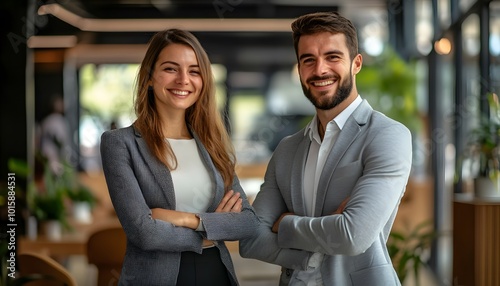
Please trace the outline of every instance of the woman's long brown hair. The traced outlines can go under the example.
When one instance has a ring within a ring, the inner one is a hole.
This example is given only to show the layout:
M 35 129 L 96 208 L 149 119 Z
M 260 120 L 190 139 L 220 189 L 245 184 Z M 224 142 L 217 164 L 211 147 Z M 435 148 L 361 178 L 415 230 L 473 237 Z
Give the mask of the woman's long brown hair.
M 215 86 L 210 61 L 204 49 L 194 35 L 187 31 L 176 29 L 169 29 L 157 33 L 151 39 L 145 56 L 140 66 L 136 84 L 135 109 L 137 119 L 133 125 L 138 129 L 153 155 L 172 171 L 177 167 L 177 161 L 171 147 L 163 137 L 162 126 L 152 90 L 148 90 L 148 82 L 152 77 L 156 61 L 162 49 L 172 43 L 185 45 L 193 49 L 197 58 L 203 83 L 199 99 L 190 107 L 186 111 L 186 122 L 197 135 L 207 150 L 215 166 L 219 171 L 223 179 L 226 192 L 231 189 L 234 174 L 235 160 L 234 150 L 220 113 L 217 109 L 215 98 Z

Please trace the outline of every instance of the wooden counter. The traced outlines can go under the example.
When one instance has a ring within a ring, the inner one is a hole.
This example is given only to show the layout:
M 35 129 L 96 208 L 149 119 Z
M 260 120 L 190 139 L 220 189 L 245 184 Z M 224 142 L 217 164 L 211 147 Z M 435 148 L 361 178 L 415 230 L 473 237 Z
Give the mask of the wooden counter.
M 500 199 L 481 199 L 470 196 L 462 196 L 457 193 L 453 205 L 453 285 L 470 286 L 496 286 L 500 285 Z

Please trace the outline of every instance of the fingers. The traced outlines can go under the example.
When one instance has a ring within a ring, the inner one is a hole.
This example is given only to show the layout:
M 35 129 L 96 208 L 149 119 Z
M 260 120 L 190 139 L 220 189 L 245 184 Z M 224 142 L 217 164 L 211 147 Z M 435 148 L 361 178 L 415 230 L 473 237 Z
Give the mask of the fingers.
M 205 247 L 213 246 L 214 244 L 214 242 L 210 240 L 203 239 L 203 241 L 202 246 Z
M 333 214 L 341 214 L 344 210 L 350 198 L 351 197 L 346 197 L 348 198 L 344 199 L 337 209 Z
M 279 225 L 281 221 L 285 216 L 289 215 L 293 215 L 295 213 L 287 212 L 285 213 L 283 213 L 273 225 L 272 228 L 272 232 L 277 233 L 278 233 L 279 227 Z
M 229 190 L 224 196 L 221 202 L 218 206 L 215 212 L 240 212 L 242 208 L 242 198 L 240 198 L 240 193 Z

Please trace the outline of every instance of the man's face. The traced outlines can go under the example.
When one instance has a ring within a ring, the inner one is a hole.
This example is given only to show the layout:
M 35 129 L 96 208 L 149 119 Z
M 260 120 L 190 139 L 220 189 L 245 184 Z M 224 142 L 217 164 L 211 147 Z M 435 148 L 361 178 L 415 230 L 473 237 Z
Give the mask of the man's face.
M 298 44 L 299 72 L 301 83 L 304 93 L 317 109 L 328 110 L 333 108 L 342 102 L 351 95 L 354 83 L 353 78 L 353 66 L 355 66 L 355 74 L 359 71 L 361 59 L 359 55 L 351 62 L 344 35 L 339 33 L 335 34 L 327 32 L 322 32 L 314 34 L 301 36 Z

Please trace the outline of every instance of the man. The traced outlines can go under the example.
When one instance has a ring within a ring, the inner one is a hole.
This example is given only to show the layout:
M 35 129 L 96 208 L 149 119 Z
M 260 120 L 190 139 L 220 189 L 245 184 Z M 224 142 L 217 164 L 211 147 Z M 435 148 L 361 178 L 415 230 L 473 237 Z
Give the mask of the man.
M 41 124 L 40 147 L 41 154 L 47 158 L 48 166 L 54 174 L 61 175 L 64 170 L 64 163 L 70 163 L 71 152 L 72 153 L 69 127 L 67 120 L 64 115 L 64 104 L 63 97 L 57 94 L 52 96 L 51 101 L 51 113 L 43 119 Z
M 356 86 L 356 77 L 362 66 L 362 57 L 358 52 L 356 30 L 350 21 L 336 13 L 313 13 L 298 18 L 292 23 L 293 36 L 300 78 L 304 93 L 316 108 L 316 114 L 310 123 L 301 131 L 282 140 L 270 160 L 263 183 L 253 205 L 262 223 L 254 237 L 240 241 L 240 254 L 244 257 L 257 259 L 282 266 L 280 285 L 400 285 L 386 248 L 386 242 L 410 173 L 412 153 L 411 134 L 405 126 L 373 110 L 367 102 L 359 96 Z

